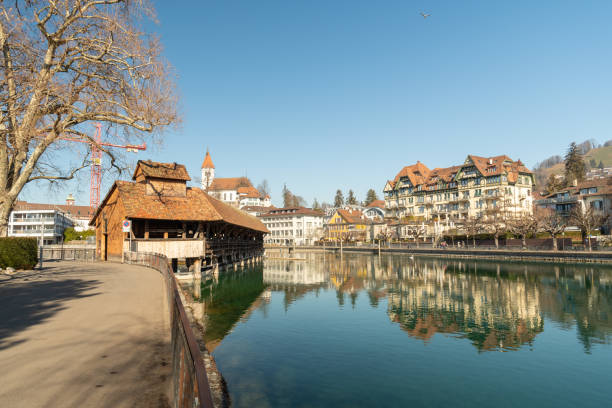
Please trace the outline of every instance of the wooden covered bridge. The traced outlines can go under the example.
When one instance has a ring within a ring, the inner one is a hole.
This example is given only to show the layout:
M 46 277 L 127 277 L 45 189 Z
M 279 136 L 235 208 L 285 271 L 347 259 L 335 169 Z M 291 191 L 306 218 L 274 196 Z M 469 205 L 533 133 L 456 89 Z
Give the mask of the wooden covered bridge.
M 263 254 L 263 237 L 268 231 L 259 220 L 210 196 L 199 188 L 186 186 L 190 177 L 184 165 L 173 163 L 163 163 L 139 160 L 131 182 L 116 180 L 90 222 L 96 229 L 96 247 L 99 258 L 103 260 L 121 260 L 126 251 L 164 254 L 171 261 L 175 272 L 184 269 L 197 271 L 203 266 L 225 266 L 259 259 Z M 131 232 L 123 232 L 123 224 L 125 220 L 131 221 Z

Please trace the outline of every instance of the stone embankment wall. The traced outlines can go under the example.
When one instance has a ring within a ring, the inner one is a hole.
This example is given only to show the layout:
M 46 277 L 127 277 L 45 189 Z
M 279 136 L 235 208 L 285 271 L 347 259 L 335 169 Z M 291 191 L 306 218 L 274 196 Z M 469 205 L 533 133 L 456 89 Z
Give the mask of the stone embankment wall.
M 612 251 L 544 251 L 522 250 L 502 250 L 464 249 L 412 248 L 390 248 L 380 247 L 380 254 L 401 254 L 456 258 L 469 258 L 488 259 L 534 261 L 561 262 L 612 263 Z M 292 248 L 290 253 L 309 252 L 341 252 L 339 247 L 304 246 Z M 379 248 L 366 246 L 355 247 L 343 247 L 343 252 L 350 253 L 379 254 Z M 290 252 L 279 252 L 279 248 L 266 249 L 266 255 L 281 253 L 285 254 Z

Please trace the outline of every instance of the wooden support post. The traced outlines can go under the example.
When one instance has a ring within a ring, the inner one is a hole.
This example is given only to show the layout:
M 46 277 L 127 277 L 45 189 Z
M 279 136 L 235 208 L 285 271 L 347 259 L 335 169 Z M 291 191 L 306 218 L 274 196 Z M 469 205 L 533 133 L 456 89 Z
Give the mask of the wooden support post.
M 149 220 L 145 220 L 144 229 L 144 239 L 149 239 Z
M 193 270 L 193 295 L 194 299 L 199 299 L 201 296 L 201 276 L 202 278 L 201 267 L 202 263 L 200 258 L 199 258 L 194 261 Z

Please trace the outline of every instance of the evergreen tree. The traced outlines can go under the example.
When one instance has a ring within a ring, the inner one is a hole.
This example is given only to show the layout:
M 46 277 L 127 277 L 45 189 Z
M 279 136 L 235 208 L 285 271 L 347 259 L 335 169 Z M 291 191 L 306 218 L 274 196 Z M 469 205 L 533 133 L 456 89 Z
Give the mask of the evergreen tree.
M 315 198 L 313 202 L 312 207 L 315 210 L 319 210 L 320 208 L 320 206 L 318 200 Z
M 375 201 L 378 200 L 378 197 L 375 190 L 373 189 L 369 189 L 367 192 L 367 194 L 366 199 L 364 204 L 366 206 Z
M 598 167 L 599 169 L 603 169 L 604 167 L 604 165 L 602 161 L 600 160 Z
M 591 168 L 595 168 L 597 165 L 597 163 L 595 159 L 590 159 L 589 164 Z
M 581 181 L 585 178 L 586 168 L 583 157 L 578 147 L 575 142 L 572 142 L 565 156 L 565 179 L 570 183 L 574 180 Z
M 334 206 L 336 207 L 340 207 L 344 205 L 344 197 L 342 191 L 339 189 L 338 189 L 335 196 L 334 201 Z
M 357 200 L 353 191 L 354 190 L 349 190 L 347 201 L 347 204 L 352 205 L 357 205 Z

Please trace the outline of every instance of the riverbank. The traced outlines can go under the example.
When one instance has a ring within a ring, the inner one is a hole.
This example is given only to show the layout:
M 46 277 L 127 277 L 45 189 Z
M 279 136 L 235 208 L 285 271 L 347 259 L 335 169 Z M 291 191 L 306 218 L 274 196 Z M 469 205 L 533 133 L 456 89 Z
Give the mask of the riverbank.
M 612 251 L 553 251 L 509 249 L 487 249 L 449 248 L 445 249 L 435 248 L 421 248 L 411 247 L 405 248 L 369 246 L 344 246 L 342 251 L 347 253 L 384 254 L 402 254 L 423 256 L 444 257 L 464 259 L 480 259 L 526 261 L 561 262 L 596 263 L 612 264 Z M 266 247 L 266 257 L 277 257 L 281 254 L 286 254 L 290 258 L 294 253 L 313 252 L 340 252 L 341 247 L 302 246 L 298 247 Z

